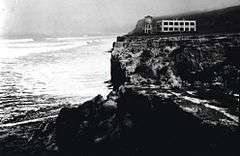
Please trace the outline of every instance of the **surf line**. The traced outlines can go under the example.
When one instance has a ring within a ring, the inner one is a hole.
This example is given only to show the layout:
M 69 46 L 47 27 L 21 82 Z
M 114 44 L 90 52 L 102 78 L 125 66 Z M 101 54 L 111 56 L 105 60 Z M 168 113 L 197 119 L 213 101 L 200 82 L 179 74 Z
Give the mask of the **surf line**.
M 4 128 L 17 126 L 31 123 L 39 122 L 43 121 L 47 119 L 55 118 L 59 115 L 53 115 L 55 116 L 51 116 L 35 119 L 29 120 L 13 123 L 9 123 L 0 125 L 0 128 Z

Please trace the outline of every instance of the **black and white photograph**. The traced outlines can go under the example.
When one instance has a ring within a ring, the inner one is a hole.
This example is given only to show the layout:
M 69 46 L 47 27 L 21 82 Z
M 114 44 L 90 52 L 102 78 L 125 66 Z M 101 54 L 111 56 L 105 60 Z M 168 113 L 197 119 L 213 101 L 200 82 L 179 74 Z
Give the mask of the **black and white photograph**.
M 240 156 L 240 110 L 240 0 L 110 0 L 0 0 L 0 156 Z

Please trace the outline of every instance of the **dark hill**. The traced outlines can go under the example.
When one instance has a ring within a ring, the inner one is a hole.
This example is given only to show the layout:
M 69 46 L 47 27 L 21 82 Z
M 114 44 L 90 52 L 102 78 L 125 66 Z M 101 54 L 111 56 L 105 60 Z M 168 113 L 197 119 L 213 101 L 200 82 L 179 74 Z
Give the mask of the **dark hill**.
M 228 32 L 240 32 L 240 5 L 238 6 L 230 7 L 222 9 L 204 12 L 193 13 L 189 13 L 177 15 L 155 17 L 153 18 L 157 20 L 164 19 L 193 19 L 197 20 L 197 32 L 200 33 L 209 33 Z M 138 22 L 135 29 L 130 33 L 134 33 L 132 34 L 140 33 L 143 25 L 143 19 L 142 19 L 138 21 Z

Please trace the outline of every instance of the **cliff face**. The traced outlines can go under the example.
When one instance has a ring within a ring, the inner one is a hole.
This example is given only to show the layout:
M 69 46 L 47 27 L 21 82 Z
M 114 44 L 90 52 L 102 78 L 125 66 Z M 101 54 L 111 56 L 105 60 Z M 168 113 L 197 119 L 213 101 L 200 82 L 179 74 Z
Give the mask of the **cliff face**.
M 145 86 L 151 94 L 165 94 L 171 92 L 171 95 L 190 101 L 196 104 L 204 103 L 206 110 L 196 108 L 200 106 L 195 106 L 193 112 L 198 110 L 203 114 L 213 109 L 209 109 L 208 104 L 215 106 L 219 106 L 221 108 L 215 108 L 215 111 L 220 112 L 228 116 L 231 116 L 233 122 L 238 122 L 237 116 L 239 111 L 237 98 L 238 94 L 239 78 L 239 65 L 235 58 L 239 58 L 239 41 L 239 35 L 222 35 L 208 36 L 204 36 L 166 37 L 167 38 L 153 37 L 130 37 L 126 39 L 127 45 L 122 49 L 117 49 L 112 53 L 112 57 L 116 62 L 120 63 L 121 70 L 118 70 L 120 74 L 111 75 L 114 80 L 116 75 L 125 75 L 123 84 L 141 88 Z M 187 110 L 193 109 L 186 107 L 179 104 Z M 153 91 L 149 91 L 152 88 L 160 88 Z M 227 109 L 227 111 L 218 111 L 221 109 Z M 176 90 L 180 91 L 182 93 L 176 93 Z M 216 122 L 214 120 L 210 122 Z
M 195 83 L 202 84 L 206 83 L 211 86 L 217 83 L 222 85 L 230 91 L 236 94 L 238 82 L 237 79 L 238 67 L 237 58 L 239 58 L 239 35 L 203 35 L 201 36 L 187 36 L 183 37 L 179 36 L 171 37 L 130 37 L 126 38 L 125 44 L 124 48 L 115 48 L 112 54 L 112 71 L 113 73 L 117 71 L 122 77 L 124 74 L 124 82 L 128 82 L 132 84 L 153 84 L 160 85 L 163 87 L 172 88 L 176 87 L 181 88 L 183 84 L 184 86 L 189 85 L 196 86 Z M 112 74 L 112 80 L 119 78 L 119 74 Z M 122 67 L 119 69 L 114 69 L 117 67 Z M 118 66 L 114 66 L 117 62 Z
M 237 130 L 239 109 L 237 105 L 239 97 L 237 90 L 237 86 L 239 86 L 239 66 L 236 57 L 239 57 L 239 50 L 240 36 L 236 34 L 234 35 L 208 36 L 201 36 L 169 37 L 164 38 L 158 37 L 125 37 L 121 40 L 123 47 L 114 47 L 111 58 L 112 82 L 114 89 L 109 95 L 107 99 L 98 96 L 92 100 L 84 103 L 77 108 L 63 108 L 60 113 L 56 122 L 56 142 L 59 148 L 59 154 L 112 155 L 153 155 L 157 154 L 170 155 L 195 155 L 199 154 L 208 155 L 240 155 L 236 144 L 239 139 L 239 134 Z

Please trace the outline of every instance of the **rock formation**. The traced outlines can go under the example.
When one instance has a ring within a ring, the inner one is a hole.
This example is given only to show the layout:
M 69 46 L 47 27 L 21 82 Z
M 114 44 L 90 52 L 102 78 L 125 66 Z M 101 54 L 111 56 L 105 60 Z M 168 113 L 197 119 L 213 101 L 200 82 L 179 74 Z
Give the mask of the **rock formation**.
M 63 108 L 58 117 L 56 123 L 56 142 L 59 149 L 59 154 L 84 155 L 180 155 L 238 155 L 237 141 L 239 140 L 238 125 L 238 116 L 239 110 L 238 105 L 239 67 L 235 57 L 239 57 L 238 53 L 239 49 L 240 35 L 203 35 L 205 36 L 165 37 L 134 37 L 128 36 L 120 41 L 125 43 L 123 48 L 113 48 L 111 60 L 111 81 L 114 87 L 113 91 L 109 94 L 107 99 L 103 99 L 100 95 L 89 101 L 84 103 L 77 108 Z

